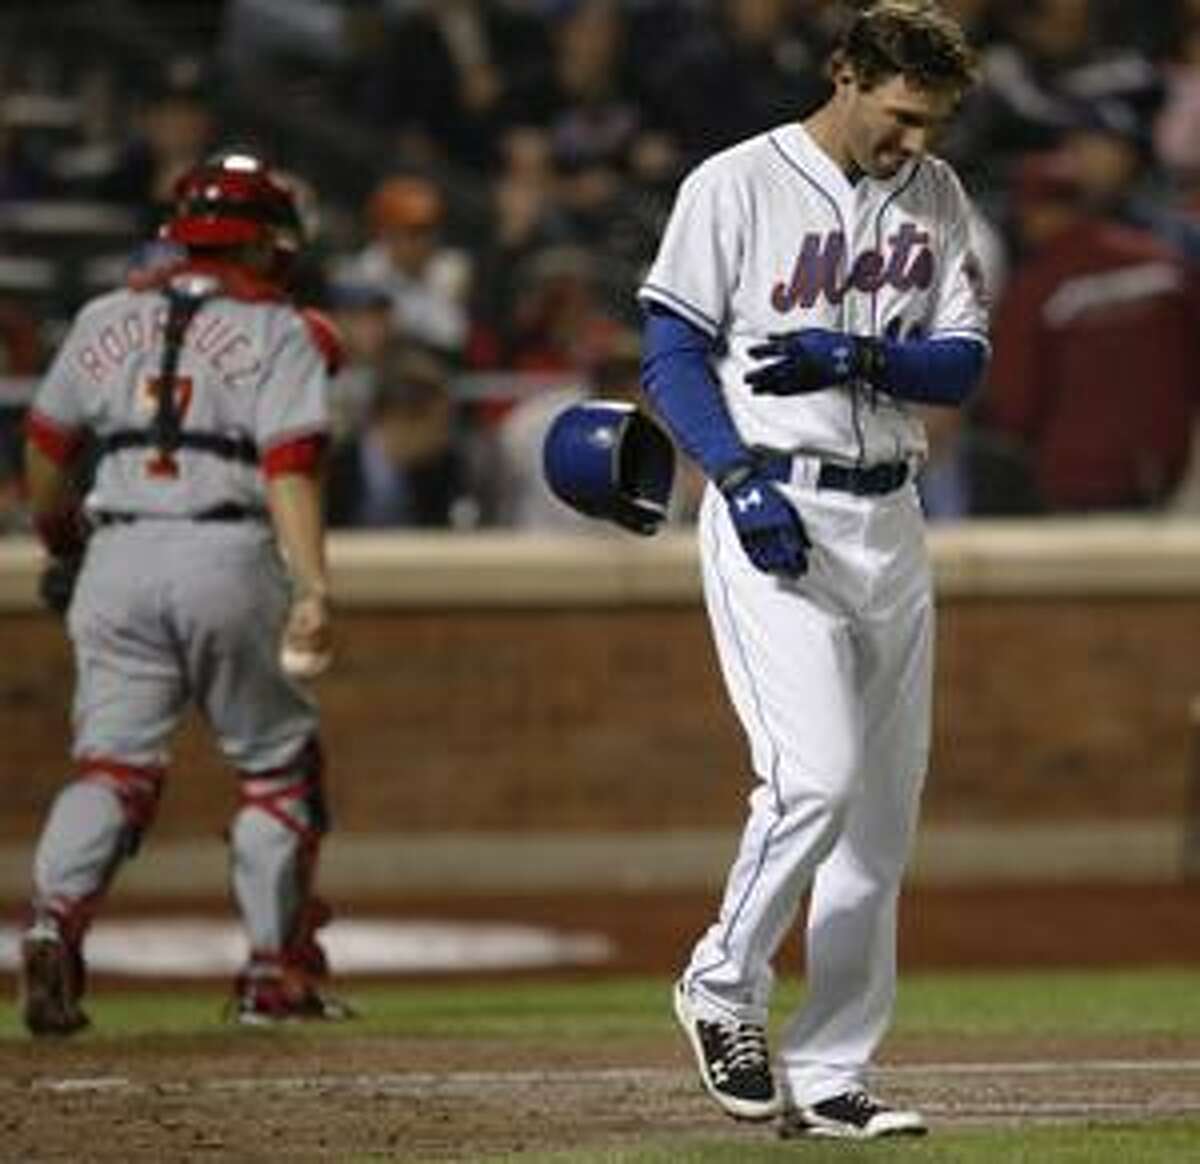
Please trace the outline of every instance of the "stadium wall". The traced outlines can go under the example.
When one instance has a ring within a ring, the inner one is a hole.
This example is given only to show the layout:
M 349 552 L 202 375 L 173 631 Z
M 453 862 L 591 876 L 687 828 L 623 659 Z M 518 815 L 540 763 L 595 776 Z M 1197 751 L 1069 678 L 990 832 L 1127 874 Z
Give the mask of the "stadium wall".
M 339 602 L 340 662 L 320 685 L 335 810 L 343 833 L 627 833 L 723 829 L 739 820 L 746 755 L 712 660 L 690 534 L 653 539 L 337 535 L 331 553 Z M 927 791 L 926 821 L 978 825 L 1089 821 L 1117 825 L 1184 820 L 1191 750 L 1188 710 L 1200 680 L 1200 530 L 1184 522 L 1045 522 L 936 528 L 931 534 L 940 604 L 934 765 Z M 72 663 L 61 625 L 35 605 L 38 551 L 30 541 L 0 543 L 0 840 L 28 839 L 65 771 Z M 189 721 L 180 737 L 158 834 L 177 838 L 218 836 L 228 819 L 234 787 L 200 725 Z

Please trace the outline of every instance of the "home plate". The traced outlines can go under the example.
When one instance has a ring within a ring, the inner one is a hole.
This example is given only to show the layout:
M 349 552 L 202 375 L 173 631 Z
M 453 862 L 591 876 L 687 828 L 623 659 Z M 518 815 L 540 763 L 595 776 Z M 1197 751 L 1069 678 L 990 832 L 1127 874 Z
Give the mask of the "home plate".
M 321 941 L 337 975 L 467 972 L 601 964 L 614 957 L 615 945 L 603 934 L 567 933 L 518 923 L 478 923 L 428 920 L 414 921 L 373 919 L 336 921 L 321 930 Z M 94 925 L 86 940 L 85 952 L 89 967 L 98 972 L 145 977 L 229 976 L 244 963 L 248 947 L 243 930 L 231 920 L 176 917 L 101 920 Z M 20 930 L 0 925 L 0 970 L 17 968 Z

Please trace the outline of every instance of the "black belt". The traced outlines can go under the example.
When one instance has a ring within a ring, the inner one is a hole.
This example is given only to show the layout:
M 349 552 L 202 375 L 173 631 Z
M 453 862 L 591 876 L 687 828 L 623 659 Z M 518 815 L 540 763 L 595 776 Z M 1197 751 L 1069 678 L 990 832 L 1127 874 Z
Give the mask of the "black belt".
M 909 480 L 911 469 L 908 461 L 880 462 L 870 466 L 849 466 L 833 462 L 821 462 L 816 483 L 818 489 L 834 490 L 860 496 L 881 496 L 897 490 Z M 783 482 L 790 480 L 792 473 L 792 457 L 785 453 L 768 453 L 762 469 L 771 479 Z
M 266 512 L 259 508 L 245 506 L 235 503 L 225 503 L 190 514 L 144 513 L 121 511 L 99 511 L 90 515 L 91 521 L 98 526 L 131 523 L 141 520 L 177 520 L 199 522 L 233 522 L 266 520 Z
M 876 496 L 891 493 L 905 484 L 909 477 L 910 469 L 907 461 L 877 463 L 871 466 L 853 467 L 830 462 L 822 462 L 817 479 L 817 488 L 835 490 L 862 496 Z

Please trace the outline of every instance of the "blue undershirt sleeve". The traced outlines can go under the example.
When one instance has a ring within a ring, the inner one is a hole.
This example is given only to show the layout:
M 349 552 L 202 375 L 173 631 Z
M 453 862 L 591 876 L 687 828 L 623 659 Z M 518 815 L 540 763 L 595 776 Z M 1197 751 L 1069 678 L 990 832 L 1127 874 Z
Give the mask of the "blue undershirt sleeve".
M 882 367 L 872 378 L 876 387 L 904 400 L 937 405 L 957 405 L 963 403 L 979 381 L 986 363 L 987 347 L 981 340 L 962 337 L 949 337 L 942 339 L 912 340 L 881 340 L 879 348 L 883 356 Z
M 656 303 L 647 306 L 642 335 L 643 349 L 641 368 L 642 385 L 653 406 L 681 449 L 696 461 L 710 479 L 718 479 L 733 466 L 748 460 L 748 452 L 735 428 L 709 362 L 714 342 L 705 331 Z

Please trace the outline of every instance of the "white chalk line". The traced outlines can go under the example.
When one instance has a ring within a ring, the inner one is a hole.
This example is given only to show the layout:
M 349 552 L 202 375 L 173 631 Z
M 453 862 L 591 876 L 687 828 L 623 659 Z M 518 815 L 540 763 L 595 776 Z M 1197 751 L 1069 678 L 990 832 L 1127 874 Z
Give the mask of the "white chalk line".
M 389 1073 L 144 1081 L 122 1076 L 41 1077 L 25 1080 L 0 1080 L 0 1092 L 105 1093 L 131 1094 L 278 1093 L 331 1092 L 377 1094 L 405 1097 L 469 1095 L 534 1087 L 550 1089 L 613 1085 L 639 1086 L 661 1090 L 692 1088 L 696 1078 L 689 1072 L 671 1068 L 599 1068 L 549 1071 L 477 1071 Z M 1200 1059 L 1098 1059 L 1090 1060 L 916 1063 L 879 1067 L 872 1073 L 882 1086 L 893 1080 L 909 1086 L 924 1080 L 932 1084 L 964 1076 L 995 1079 L 1054 1075 L 1077 1082 L 1080 1076 L 1200 1075 Z M 1159 1109 L 1156 1102 L 1113 1101 L 1014 1102 L 923 1105 L 931 1112 L 969 1112 L 983 1115 L 1135 1113 L 1145 1114 Z M 1161 1109 L 1171 1113 L 1200 1112 L 1200 1095 L 1194 1100 L 1173 1100 Z

